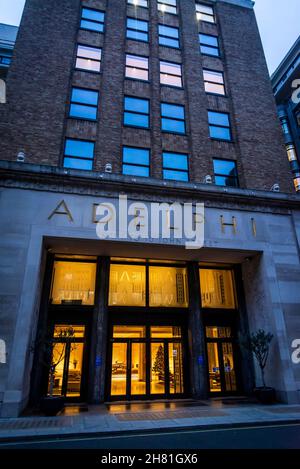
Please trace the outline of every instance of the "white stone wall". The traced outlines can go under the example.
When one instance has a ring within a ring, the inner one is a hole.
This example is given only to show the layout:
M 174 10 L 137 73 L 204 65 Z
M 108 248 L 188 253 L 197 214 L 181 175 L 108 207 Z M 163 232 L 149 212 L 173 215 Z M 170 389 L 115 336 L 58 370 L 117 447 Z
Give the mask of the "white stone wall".
M 6 363 L 0 363 L 0 399 L 3 399 L 2 416 L 17 415 L 28 400 L 32 356 L 31 349 L 36 331 L 44 264 L 43 241 L 49 238 L 65 239 L 66 246 L 71 240 L 86 240 L 97 241 L 95 226 L 92 219 L 92 205 L 104 199 L 98 197 L 74 194 L 6 188 L 1 190 L 0 203 L 1 225 L 0 230 L 0 340 L 5 340 L 7 356 Z M 226 208 L 208 207 L 205 212 L 205 249 L 191 252 L 181 248 L 181 258 L 205 261 L 210 253 L 216 261 L 223 261 L 225 252 L 227 259 L 243 261 L 243 277 L 250 330 L 254 331 L 261 327 L 271 331 L 275 335 L 267 375 L 268 383 L 276 387 L 282 399 L 295 403 L 300 385 L 300 365 L 293 365 L 291 361 L 291 343 L 294 338 L 300 338 L 300 322 L 298 318 L 300 305 L 300 269 L 299 260 L 300 214 L 278 209 L 275 213 L 265 207 L 245 207 L 227 204 Z M 72 214 L 73 222 L 67 215 L 54 215 L 49 221 L 49 216 L 63 199 Z M 220 221 L 221 214 L 225 223 L 230 223 L 235 216 L 236 233 L 231 226 L 225 226 L 223 230 Z M 164 250 L 165 240 L 156 240 L 152 250 Z M 255 231 L 252 225 L 255 219 Z M 119 254 L 117 247 L 115 255 Z

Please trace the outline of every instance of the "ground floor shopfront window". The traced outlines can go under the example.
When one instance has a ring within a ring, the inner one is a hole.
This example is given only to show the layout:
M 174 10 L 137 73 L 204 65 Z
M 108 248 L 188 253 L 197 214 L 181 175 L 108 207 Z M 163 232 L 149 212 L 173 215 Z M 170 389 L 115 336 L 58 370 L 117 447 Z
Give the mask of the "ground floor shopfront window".
M 200 318 L 205 356 L 198 365 L 205 363 L 206 370 L 201 379 L 207 381 L 207 389 L 211 396 L 233 394 L 242 392 L 240 376 L 240 361 L 238 341 L 239 304 L 234 271 L 231 267 L 196 265 L 196 276 L 192 277 L 189 263 L 182 262 L 113 258 L 106 261 L 106 270 L 101 269 L 102 258 L 73 256 L 56 256 L 53 260 L 49 284 L 48 309 L 40 314 L 45 314 L 47 330 L 52 334 L 52 357 L 56 365 L 54 382 L 50 382 L 50 372 L 44 381 L 48 391 L 51 385 L 53 395 L 61 395 L 70 400 L 85 401 L 93 392 L 94 381 L 98 378 L 98 387 L 103 385 L 105 400 L 121 400 L 189 397 L 193 387 L 192 360 L 200 354 L 193 344 L 193 334 L 198 335 L 199 331 L 191 330 L 191 316 L 197 314 Z M 61 331 L 70 327 L 74 332 L 67 341 Z M 103 320 L 104 328 L 99 329 L 102 335 L 95 333 L 100 315 Z M 191 285 L 191 279 L 198 276 L 199 286 Z M 105 350 L 102 354 L 96 350 Z
M 164 326 L 113 326 L 111 373 L 111 387 L 110 391 L 111 397 L 119 397 L 126 396 L 126 398 L 150 395 L 166 396 L 184 393 L 183 372 L 182 335 L 180 327 Z

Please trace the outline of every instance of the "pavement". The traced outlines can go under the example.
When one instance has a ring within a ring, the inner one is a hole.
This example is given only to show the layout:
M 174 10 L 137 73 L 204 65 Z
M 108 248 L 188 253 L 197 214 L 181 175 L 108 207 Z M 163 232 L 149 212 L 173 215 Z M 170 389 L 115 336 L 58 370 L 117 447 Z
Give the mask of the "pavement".
M 300 423 L 300 405 L 289 405 L 277 404 L 266 406 L 248 400 L 238 399 L 212 399 L 208 401 L 195 401 L 189 400 L 173 401 L 122 403 L 111 403 L 94 406 L 69 405 L 58 415 L 54 417 L 46 417 L 41 415 L 31 414 L 17 418 L 0 419 L 0 442 L 11 441 L 17 441 L 21 439 L 70 436 L 115 435 L 143 431 L 152 432 L 174 430 L 230 428 L 249 426 L 296 424 Z

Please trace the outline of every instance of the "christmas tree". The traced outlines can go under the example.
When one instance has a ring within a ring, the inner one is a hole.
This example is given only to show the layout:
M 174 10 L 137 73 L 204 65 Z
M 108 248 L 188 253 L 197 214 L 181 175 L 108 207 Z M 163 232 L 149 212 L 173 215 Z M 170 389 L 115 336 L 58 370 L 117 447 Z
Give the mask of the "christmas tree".
M 153 372 L 157 373 L 160 381 L 164 381 L 165 379 L 165 373 L 164 354 L 164 350 L 162 345 L 160 345 L 157 351 L 155 360 L 152 368 Z

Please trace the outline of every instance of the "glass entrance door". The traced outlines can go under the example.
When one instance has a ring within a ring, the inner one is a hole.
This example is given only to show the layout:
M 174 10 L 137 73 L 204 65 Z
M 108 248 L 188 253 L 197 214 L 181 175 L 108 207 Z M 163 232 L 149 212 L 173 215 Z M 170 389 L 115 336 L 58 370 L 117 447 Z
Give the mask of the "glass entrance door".
M 85 326 L 81 325 L 55 324 L 54 329 L 52 343 L 51 364 L 48 377 L 48 394 L 56 396 L 64 396 L 67 398 L 74 398 L 79 399 L 82 395 L 82 383 L 84 363 L 85 337 Z
M 184 394 L 183 352 L 181 332 L 181 327 L 163 326 L 116 326 L 113 329 L 111 360 L 111 375 L 110 394 L 111 398 L 130 398 L 179 395 Z
M 236 369 L 236 362 L 232 337 L 232 331 L 231 327 L 220 327 L 210 326 L 206 328 L 207 353 L 208 359 L 209 385 L 211 393 L 224 393 L 224 394 L 237 392 Z

